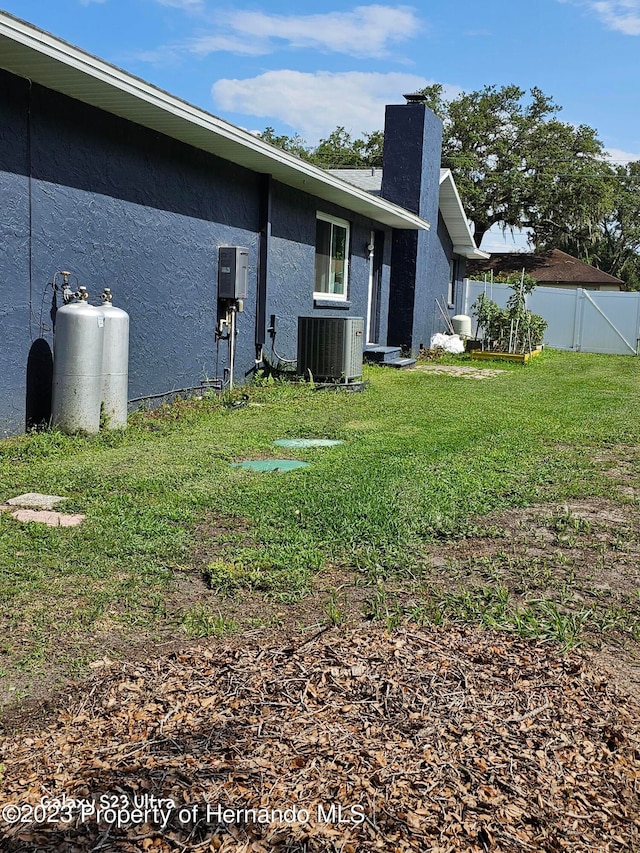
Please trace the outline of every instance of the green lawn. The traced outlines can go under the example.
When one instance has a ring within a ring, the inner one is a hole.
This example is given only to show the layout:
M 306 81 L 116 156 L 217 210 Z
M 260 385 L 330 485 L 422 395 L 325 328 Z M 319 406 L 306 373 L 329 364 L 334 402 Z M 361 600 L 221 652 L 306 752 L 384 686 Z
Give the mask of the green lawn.
M 244 596 L 252 594 L 285 608 L 305 598 L 318 572 L 350 572 L 367 591 L 366 615 L 393 621 L 410 613 L 422 619 L 471 618 L 486 622 L 487 609 L 477 596 L 465 605 L 452 585 L 465 577 L 456 558 L 445 586 L 436 583 L 430 560 L 438 543 L 498 535 L 491 524 L 504 510 L 587 499 L 615 502 L 631 514 L 618 549 L 635 554 L 637 496 L 614 489 L 611 478 L 603 476 L 602 459 L 634 460 L 640 436 L 640 362 L 632 357 L 547 352 L 527 365 L 481 364 L 506 371 L 484 381 L 410 371 L 368 368 L 369 386 L 361 393 L 312 389 L 307 385 L 267 383 L 250 386 L 248 406 L 232 407 L 213 397 L 133 416 L 127 433 L 82 438 L 43 433 L 0 442 L 0 501 L 32 490 L 67 496 L 64 510 L 87 513 L 87 521 L 79 528 L 57 529 L 18 522 L 0 513 L 1 676 L 10 691 L 20 682 L 19 673 L 42 673 L 55 657 L 64 672 L 81 672 L 98 653 L 95 636 L 108 648 L 112 631 L 125 638 L 145 630 L 175 637 L 220 632 L 241 621 Z M 499 628 L 527 616 L 529 610 L 511 606 L 513 572 L 497 559 L 489 570 L 490 591 L 476 585 L 478 568 L 470 565 L 466 584 L 489 595 L 488 609 Z M 234 460 L 282 455 L 312 462 L 310 467 L 287 473 L 257 473 L 233 468 Z M 594 550 L 602 542 L 567 512 L 564 529 L 560 510 L 553 521 L 554 548 L 571 556 L 560 534 L 587 535 Z M 196 604 L 175 596 L 177 580 L 205 573 L 211 593 Z M 283 451 L 271 443 L 281 437 L 342 438 L 341 447 Z M 344 617 L 340 591 L 333 590 L 325 604 L 325 618 L 337 621 Z M 234 595 L 236 618 L 222 615 L 228 596 Z M 549 613 L 549 582 L 543 596 Z

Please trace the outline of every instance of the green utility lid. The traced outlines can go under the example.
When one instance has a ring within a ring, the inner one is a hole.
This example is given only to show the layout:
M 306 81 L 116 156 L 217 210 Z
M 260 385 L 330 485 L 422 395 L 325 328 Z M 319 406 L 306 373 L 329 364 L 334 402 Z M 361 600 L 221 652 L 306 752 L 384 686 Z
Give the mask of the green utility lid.
M 263 459 L 261 460 L 247 460 L 240 462 L 232 463 L 233 467 L 237 467 L 245 469 L 264 472 L 273 471 L 281 471 L 285 472 L 309 466 L 310 463 L 302 461 L 290 459 Z
M 274 441 L 274 445 L 291 448 L 329 447 L 344 444 L 345 442 L 341 440 L 323 439 L 295 438 L 290 439 L 281 439 Z

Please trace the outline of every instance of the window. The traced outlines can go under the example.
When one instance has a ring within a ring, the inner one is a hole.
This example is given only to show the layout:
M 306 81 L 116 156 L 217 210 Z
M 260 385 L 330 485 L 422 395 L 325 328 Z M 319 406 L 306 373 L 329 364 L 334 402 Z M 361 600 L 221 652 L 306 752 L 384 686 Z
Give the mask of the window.
M 319 298 L 342 300 L 347 300 L 348 266 L 349 238 L 349 223 L 343 220 L 317 213 L 314 297 Z
M 454 259 L 450 259 L 449 264 L 449 271 L 448 292 L 447 297 L 448 307 L 454 307 L 455 295 L 455 285 L 457 270 L 457 266 Z

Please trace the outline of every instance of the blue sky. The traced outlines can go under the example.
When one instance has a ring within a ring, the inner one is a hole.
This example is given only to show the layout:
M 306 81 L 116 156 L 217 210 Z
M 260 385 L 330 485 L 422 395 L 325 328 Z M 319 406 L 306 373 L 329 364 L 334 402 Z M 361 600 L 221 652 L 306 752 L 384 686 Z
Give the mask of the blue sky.
M 355 136 L 383 127 L 384 103 L 403 103 L 402 94 L 436 81 L 450 94 L 477 89 L 487 84 L 515 84 L 525 89 L 537 86 L 564 108 L 558 117 L 567 122 L 593 126 L 616 162 L 640 158 L 640 0 L 448 0 L 426 0 L 407 4 L 328 1 L 319 4 L 279 2 L 275 0 L 235 0 L 235 4 L 210 0 L 3 0 L 1 8 L 190 102 L 251 131 L 273 126 L 278 132 L 300 135 L 313 144 L 340 124 Z

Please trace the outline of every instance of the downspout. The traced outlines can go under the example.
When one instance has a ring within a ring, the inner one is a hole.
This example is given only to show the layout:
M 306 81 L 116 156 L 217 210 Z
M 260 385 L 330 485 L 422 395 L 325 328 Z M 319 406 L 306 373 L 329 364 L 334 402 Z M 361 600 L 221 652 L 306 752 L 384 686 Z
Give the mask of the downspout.
M 32 90 L 33 86 L 31 79 L 27 78 L 28 82 L 27 134 L 28 185 L 28 227 L 29 231 L 28 240 L 28 264 L 29 286 L 29 325 L 30 339 L 33 344 L 34 337 L 32 323 L 34 315 L 33 304 L 33 153 L 32 130 L 32 120 L 33 98 Z M 40 329 L 39 336 L 43 333 Z
M 257 285 L 255 342 L 256 346 L 256 363 L 259 364 L 262 360 L 262 349 L 266 339 L 266 323 L 267 289 L 269 261 L 271 237 L 272 195 L 272 176 L 264 173 L 260 178 L 261 190 L 260 194 L 259 247 Z

